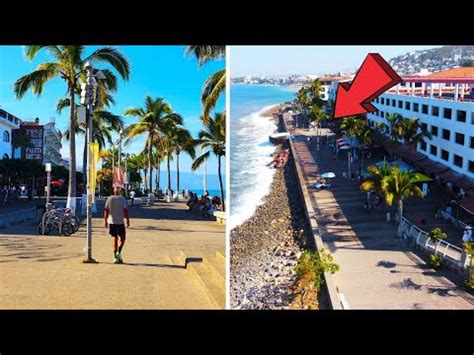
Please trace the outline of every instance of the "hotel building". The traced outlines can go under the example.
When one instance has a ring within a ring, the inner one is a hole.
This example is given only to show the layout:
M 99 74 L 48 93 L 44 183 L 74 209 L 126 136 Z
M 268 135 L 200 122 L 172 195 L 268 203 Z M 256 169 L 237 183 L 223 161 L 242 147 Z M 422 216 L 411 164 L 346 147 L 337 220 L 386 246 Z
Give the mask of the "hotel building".
M 43 140 L 44 138 L 43 149 L 43 163 L 51 163 L 55 165 L 61 165 L 61 155 L 60 151 L 62 146 L 61 141 L 61 133 L 55 126 L 55 119 L 50 117 L 50 122 L 44 125 L 44 133 Z
M 0 159 L 11 158 L 12 150 L 12 130 L 19 128 L 21 120 L 17 117 L 9 113 L 2 109 L 0 109 Z
M 389 114 L 397 113 L 406 118 L 419 118 L 421 125 L 432 134 L 432 139 L 426 139 L 424 143 L 418 144 L 417 151 L 440 165 L 451 169 L 451 180 L 468 177 L 471 182 L 474 176 L 474 67 L 456 68 L 425 76 L 419 76 L 403 77 L 403 82 L 387 91 L 375 99 L 372 104 L 377 108 L 376 112 L 367 114 L 369 125 L 374 128 L 377 122 L 386 122 L 385 117 Z

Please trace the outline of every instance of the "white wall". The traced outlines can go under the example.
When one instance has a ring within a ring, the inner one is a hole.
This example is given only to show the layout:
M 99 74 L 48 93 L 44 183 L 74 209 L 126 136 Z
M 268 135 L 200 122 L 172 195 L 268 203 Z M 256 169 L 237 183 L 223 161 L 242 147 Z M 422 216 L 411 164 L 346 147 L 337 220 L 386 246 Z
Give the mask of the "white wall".
M 461 102 L 452 100 L 406 95 L 384 94 L 379 97 L 379 103 L 372 102 L 378 110 L 391 113 L 398 113 L 406 118 L 419 118 L 421 123 L 426 123 L 430 132 L 432 126 L 438 126 L 438 136 L 426 141 L 427 145 L 426 153 L 418 147 L 418 151 L 426 155 L 432 160 L 436 161 L 448 166 L 458 172 L 474 178 L 474 173 L 468 171 L 469 160 L 474 161 L 474 149 L 470 148 L 470 138 L 474 136 L 474 102 Z M 466 122 L 457 121 L 457 110 L 462 110 L 466 111 Z M 455 143 L 455 132 L 464 134 L 464 145 Z M 461 156 L 463 159 L 463 167 L 454 166 L 454 154 Z M 443 108 L 452 108 L 452 119 L 447 119 L 443 118 Z M 372 114 L 368 114 L 368 119 L 377 122 L 386 122 L 384 118 Z M 443 128 L 451 131 L 450 141 L 446 141 L 442 137 Z M 441 149 L 447 150 L 450 154 L 448 163 L 441 158 Z M 438 146 L 437 156 L 430 155 L 430 144 Z M 439 116 L 432 116 L 432 106 L 439 106 Z M 419 112 L 413 112 L 413 103 L 419 103 Z M 428 105 L 428 114 L 422 113 L 422 104 Z M 391 99 L 397 99 L 397 104 L 395 108 L 391 105 Z M 405 110 L 405 101 L 410 102 L 410 110 Z M 398 108 L 398 100 L 403 100 L 403 108 Z M 385 104 L 380 104 L 380 98 L 385 98 Z M 386 105 L 386 98 L 390 99 L 390 105 Z

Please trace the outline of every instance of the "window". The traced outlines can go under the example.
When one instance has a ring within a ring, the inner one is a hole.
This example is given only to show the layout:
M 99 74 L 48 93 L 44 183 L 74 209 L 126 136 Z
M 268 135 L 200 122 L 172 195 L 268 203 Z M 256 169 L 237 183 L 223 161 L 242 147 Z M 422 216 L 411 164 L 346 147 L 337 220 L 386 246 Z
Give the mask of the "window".
M 424 151 L 426 151 L 427 147 L 427 146 L 426 142 L 422 141 L 421 143 L 420 141 L 420 149 Z
M 392 106 L 395 107 L 396 107 L 396 100 L 394 99 L 392 99 Z
M 3 134 L 3 141 L 6 142 L 10 142 L 10 135 L 8 131 L 5 131 Z
M 443 130 L 442 136 L 444 140 L 448 140 L 449 142 L 450 138 L 450 130 L 444 129 Z
M 419 112 L 419 104 L 418 103 L 414 103 L 413 106 L 413 111 L 418 112 Z
M 441 151 L 441 158 L 446 161 L 449 161 L 449 152 L 443 149 Z
M 474 173 L 474 161 L 469 161 L 468 168 L 469 172 Z
M 438 117 L 439 115 L 439 107 L 435 106 L 432 106 L 432 115 Z
M 381 113 L 381 117 L 384 118 L 384 111 L 379 112 Z
M 422 106 L 422 113 L 424 114 L 428 114 L 428 105 L 424 104 Z
M 463 164 L 463 159 L 462 157 L 455 154 L 454 155 L 454 165 L 458 166 L 458 167 L 462 168 Z
M 437 156 L 437 147 L 433 145 L 430 145 L 430 154 L 436 156 Z
M 379 103 L 379 98 L 378 96 L 375 100 L 376 103 Z
M 438 135 L 438 127 L 436 126 L 431 126 L 431 133 L 432 135 L 437 137 Z
M 464 110 L 457 110 L 457 121 L 464 122 L 466 122 L 466 111 Z
M 406 103 L 405 101 L 405 108 L 406 110 L 410 110 L 411 103 L 407 101 Z
M 403 101 L 399 100 L 398 102 L 398 106 L 399 108 L 403 108 Z
M 471 114 L 471 124 L 474 124 L 474 112 L 472 113 Z
M 385 103 L 385 99 L 384 98 L 380 98 L 380 103 L 383 104 Z
M 422 123 L 421 125 L 422 131 L 427 131 L 428 129 L 428 127 L 426 123 Z
M 464 136 L 465 138 L 464 134 L 458 133 L 456 131 L 455 137 L 455 141 L 457 144 L 464 145 Z
M 470 148 L 474 149 L 474 136 L 471 136 L 470 139 Z
M 443 118 L 447 119 L 451 119 L 452 115 L 452 109 L 448 108 L 444 108 L 443 113 Z

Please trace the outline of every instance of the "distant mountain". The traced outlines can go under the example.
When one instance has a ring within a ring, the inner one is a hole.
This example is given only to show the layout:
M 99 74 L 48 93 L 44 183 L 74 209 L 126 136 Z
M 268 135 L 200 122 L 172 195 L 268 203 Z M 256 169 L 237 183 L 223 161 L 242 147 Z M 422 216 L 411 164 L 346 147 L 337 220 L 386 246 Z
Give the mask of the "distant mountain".
M 406 54 L 395 57 L 389 60 L 390 65 L 396 70 L 399 75 L 410 75 L 428 71 L 432 73 L 437 72 L 464 65 L 468 62 L 474 60 L 474 46 L 445 46 L 426 50 L 421 50 L 410 52 Z

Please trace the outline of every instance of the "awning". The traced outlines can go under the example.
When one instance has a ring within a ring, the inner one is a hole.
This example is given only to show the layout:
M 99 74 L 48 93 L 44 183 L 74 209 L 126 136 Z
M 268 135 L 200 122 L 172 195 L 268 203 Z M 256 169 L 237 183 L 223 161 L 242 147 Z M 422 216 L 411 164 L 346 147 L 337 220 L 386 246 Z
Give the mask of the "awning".
M 449 169 L 448 167 L 441 164 L 433 161 L 429 159 L 426 159 L 415 162 L 414 165 L 417 169 L 420 169 L 429 174 L 439 174 Z
M 396 155 L 398 155 L 405 160 L 410 163 L 413 163 L 427 158 L 425 155 L 417 151 L 415 147 L 411 147 L 407 145 L 400 145 L 402 146 L 397 146 L 394 151 Z
M 464 197 L 458 204 L 470 212 L 470 213 L 474 215 L 474 197 Z
M 447 182 L 450 182 L 454 184 L 455 181 L 460 180 L 463 176 L 463 175 L 450 169 L 448 170 L 443 172 L 438 175 L 438 177 Z
M 458 188 L 462 188 L 465 191 L 474 188 L 474 179 L 470 178 L 466 176 L 462 176 L 462 177 L 454 182 L 454 185 L 458 187 Z

